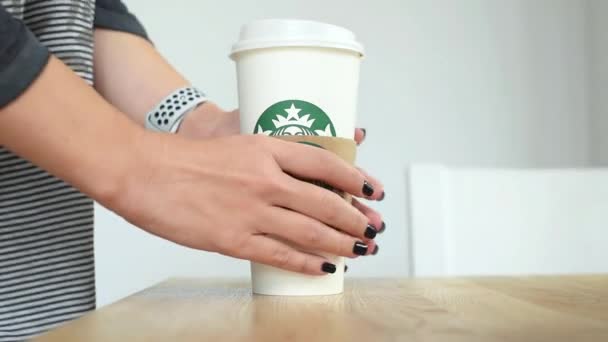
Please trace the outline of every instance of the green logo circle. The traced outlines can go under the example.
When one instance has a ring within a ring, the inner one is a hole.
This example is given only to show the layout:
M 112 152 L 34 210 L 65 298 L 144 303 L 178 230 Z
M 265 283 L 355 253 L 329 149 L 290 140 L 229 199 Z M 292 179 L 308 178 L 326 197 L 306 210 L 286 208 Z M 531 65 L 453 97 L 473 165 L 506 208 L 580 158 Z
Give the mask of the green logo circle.
M 299 135 L 328 136 L 336 137 L 335 128 L 328 115 L 320 108 L 312 103 L 300 100 L 286 100 L 274 104 L 264 111 L 259 118 L 254 129 L 254 134 L 263 134 L 271 136 Z

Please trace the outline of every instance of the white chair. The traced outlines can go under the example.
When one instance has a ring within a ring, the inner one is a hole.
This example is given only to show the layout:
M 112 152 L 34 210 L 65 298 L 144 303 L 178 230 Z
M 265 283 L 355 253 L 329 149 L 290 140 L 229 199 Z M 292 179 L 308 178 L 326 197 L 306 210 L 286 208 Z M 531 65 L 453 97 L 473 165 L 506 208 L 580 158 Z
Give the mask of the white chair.
M 608 272 L 608 169 L 563 169 L 547 170 L 525 169 L 492 169 L 448 168 L 438 165 L 415 165 L 409 169 L 409 202 L 412 275 L 417 276 L 592 273 Z

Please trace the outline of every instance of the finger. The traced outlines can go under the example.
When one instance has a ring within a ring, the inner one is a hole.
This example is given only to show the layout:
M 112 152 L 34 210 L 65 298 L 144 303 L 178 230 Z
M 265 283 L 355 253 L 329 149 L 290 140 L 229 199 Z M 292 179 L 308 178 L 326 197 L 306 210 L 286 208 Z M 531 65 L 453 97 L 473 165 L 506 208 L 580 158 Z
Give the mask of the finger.
M 333 153 L 324 149 L 304 144 L 281 141 L 273 146 L 275 147 L 273 151 L 275 159 L 283 171 L 300 179 L 315 180 L 322 181 L 335 188 L 349 193 L 358 197 L 366 197 L 370 198 L 374 197 L 374 189 L 372 184 L 365 179 L 364 174 L 355 167 L 343 160 Z
M 323 223 L 328 226 L 339 230 L 358 239 L 373 239 L 377 233 L 375 227 L 369 225 L 367 217 L 337 194 L 322 187 L 287 176 L 285 190 L 275 201 L 274 205 L 290 209 Z
M 362 128 L 356 128 L 355 130 L 355 134 L 354 139 L 357 144 L 358 145 L 359 145 L 365 140 L 366 136 L 366 129 Z
M 378 253 L 379 249 L 378 243 L 376 241 L 372 240 L 368 243 L 368 249 L 366 254 L 364 255 L 368 256 L 371 255 L 375 255 Z
M 293 211 L 278 207 L 274 207 L 268 213 L 269 218 L 264 222 L 273 222 L 259 227 L 259 231 L 284 239 L 294 244 L 305 251 L 318 252 L 325 252 L 330 254 L 353 258 L 359 256 L 367 254 L 369 249 L 367 244 L 355 237 L 345 234 L 309 217 Z
M 374 191 L 373 195 L 368 197 L 368 199 L 374 200 L 381 201 L 384 199 L 385 195 L 384 185 L 378 180 L 374 177 L 370 175 L 364 170 L 360 168 L 358 168 L 359 171 L 364 177 L 371 185 L 373 187 Z
M 323 275 L 336 272 L 336 266 L 320 256 L 310 254 L 299 251 L 282 242 L 276 240 L 271 237 L 263 235 L 252 235 L 249 240 L 247 247 L 241 250 L 235 257 L 244 259 L 263 264 L 298 273 L 313 275 Z
M 354 198 L 352 200 L 352 205 L 368 218 L 368 222 L 378 230 L 378 234 L 384 232 L 386 225 L 382 219 L 381 215 L 378 212 Z

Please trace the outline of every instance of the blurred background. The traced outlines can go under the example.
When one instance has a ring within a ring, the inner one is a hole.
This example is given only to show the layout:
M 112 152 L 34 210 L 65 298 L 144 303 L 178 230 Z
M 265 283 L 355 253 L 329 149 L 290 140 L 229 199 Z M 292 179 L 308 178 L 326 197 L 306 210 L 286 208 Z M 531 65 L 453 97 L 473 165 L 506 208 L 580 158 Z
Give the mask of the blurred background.
M 237 108 L 235 66 L 227 56 L 241 26 L 254 19 L 271 18 L 311 19 L 344 26 L 354 31 L 368 52 L 362 67 L 359 103 L 359 124 L 368 130 L 368 139 L 359 151 L 358 163 L 384 182 L 388 193 L 384 202 L 371 204 L 384 214 L 388 231 L 378 239 L 381 251 L 377 256 L 350 261 L 349 276 L 410 276 L 459 272 L 454 259 L 470 266 L 472 258 L 483 264 L 478 268 L 463 267 L 461 273 L 532 273 L 608 271 L 597 244 L 608 241 L 608 233 L 604 233 L 606 205 L 608 177 L 599 167 L 608 161 L 608 1 L 596 0 L 383 0 L 367 1 L 277 0 L 239 1 L 175 0 L 171 1 L 125 0 L 131 11 L 142 21 L 157 48 L 196 85 L 225 108 Z M 99 206 L 96 213 L 96 235 L 98 302 L 102 305 L 171 276 L 222 277 L 249 277 L 249 263 L 182 248 L 140 232 Z M 571 205 L 578 204 L 584 216 L 589 200 L 597 220 L 586 225 L 587 239 L 572 246 L 578 220 L 566 215 Z M 468 258 L 458 259 L 458 251 L 474 251 L 477 245 L 485 245 L 483 252 L 519 250 L 521 268 L 499 269 L 515 257 L 504 251 L 495 269 L 488 255 L 470 253 Z M 515 224 L 508 219 L 533 213 L 536 226 L 526 226 L 523 218 L 511 239 L 500 234 Z M 563 228 L 566 240 L 542 253 L 542 263 L 538 253 L 555 234 L 555 227 Z M 530 245 L 505 248 L 502 241 L 520 242 L 538 226 Z M 513 205 L 531 197 L 537 209 L 513 211 Z M 561 255 L 564 260 L 579 259 L 563 271 L 552 260 Z M 586 270 L 586 251 L 594 251 L 595 267 Z M 411 177 L 411 165 L 435 165 L 418 169 L 418 179 Z M 468 228 L 466 235 L 459 235 L 458 221 Z M 503 192 L 511 190 L 509 200 L 497 201 Z M 480 235 L 475 230 L 489 225 L 495 227 Z M 416 231 L 422 231 L 420 240 L 414 241 Z M 592 178 L 584 172 L 594 167 Z M 452 244 L 454 236 L 465 237 Z M 434 260 L 442 267 L 425 263 Z M 501 211 L 498 204 L 512 209 Z M 557 210 L 559 222 L 553 224 Z

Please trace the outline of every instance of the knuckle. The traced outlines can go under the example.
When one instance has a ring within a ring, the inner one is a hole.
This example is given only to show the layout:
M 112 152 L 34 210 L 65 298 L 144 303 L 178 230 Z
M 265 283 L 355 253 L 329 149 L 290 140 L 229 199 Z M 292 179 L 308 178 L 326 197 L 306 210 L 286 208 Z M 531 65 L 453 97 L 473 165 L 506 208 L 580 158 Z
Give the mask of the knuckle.
M 235 232 L 233 233 L 227 233 L 221 234 L 215 242 L 215 250 L 223 254 L 232 256 L 237 257 L 241 257 L 248 254 L 250 247 L 249 238 L 250 240 L 250 235 L 246 234 L 239 234 Z
M 363 174 L 356 168 L 351 166 L 351 167 L 348 168 L 349 178 L 351 178 L 355 183 L 357 187 L 358 187 L 363 184 L 364 180 L 365 180 Z
M 368 226 L 369 220 L 365 215 L 360 212 L 356 211 L 353 211 L 353 219 L 352 221 L 359 230 L 362 230 Z
M 259 195 L 264 198 L 272 200 L 280 197 L 288 191 L 289 191 L 288 187 L 282 177 L 275 175 L 266 175 L 258 178 L 255 185 L 258 191 Z
M 317 227 L 313 227 L 306 230 L 304 236 L 306 241 L 302 241 L 307 245 L 305 246 L 316 246 L 320 245 L 323 240 L 323 235 L 321 229 Z
M 289 185 L 281 175 L 277 175 L 268 180 L 267 185 L 268 188 L 271 192 L 276 193 L 281 193 L 279 194 L 287 193 L 290 189 Z
M 359 171 L 354 167 L 348 165 L 341 171 L 340 178 L 345 180 L 345 185 L 351 188 L 350 189 L 344 189 L 350 192 L 354 192 L 356 194 L 361 191 L 361 186 L 364 181 L 363 177 Z
M 366 238 L 364 234 L 368 223 L 368 219 L 361 215 L 355 214 L 348 220 L 349 226 L 344 228 L 345 232 L 360 239 Z
M 339 233 L 339 236 L 331 238 L 327 243 L 327 247 L 326 252 L 337 255 L 342 256 L 346 256 L 346 257 L 350 256 L 351 249 L 352 251 L 352 245 L 349 249 L 348 244 L 351 239 L 343 233 Z
M 297 258 L 297 259 L 294 264 L 294 270 L 299 273 L 305 273 L 311 268 L 309 265 L 309 259 L 311 258 L 304 257 L 300 257 L 302 258 Z
M 231 234 L 230 238 L 231 239 L 227 241 L 227 244 L 231 245 L 237 253 L 240 251 L 248 251 L 250 247 L 250 243 L 251 235 L 247 234 L 243 234 L 233 233 L 235 234 Z
M 331 173 L 335 172 L 337 163 L 339 162 L 339 158 L 333 153 L 329 151 L 325 150 L 319 150 L 318 162 L 318 166 L 323 173 Z
M 307 171 L 312 173 L 321 174 L 332 169 L 332 165 L 334 165 L 336 156 L 331 152 L 327 151 L 327 150 L 315 147 L 298 144 L 298 149 L 294 152 L 298 154 L 304 161 L 305 159 L 307 165 L 312 166 L 314 165 L 314 170 L 309 168 Z
M 272 264 L 280 268 L 287 268 L 289 265 L 291 257 L 291 250 L 290 252 L 287 248 L 277 247 L 275 249 L 271 251 L 270 258 Z
M 338 222 L 342 216 L 341 207 L 339 204 L 341 204 L 342 199 L 332 192 L 323 190 L 322 191 L 319 202 L 322 209 L 323 207 L 323 216 L 326 221 L 334 223 Z
M 350 165 L 329 151 L 323 151 L 324 153 L 322 159 L 323 159 L 319 164 L 319 172 L 327 177 L 327 179 L 344 185 L 350 187 L 354 187 L 351 189 L 340 189 L 343 190 L 359 190 L 359 184 L 363 183 L 364 178 L 360 171 L 358 170 L 354 166 Z

